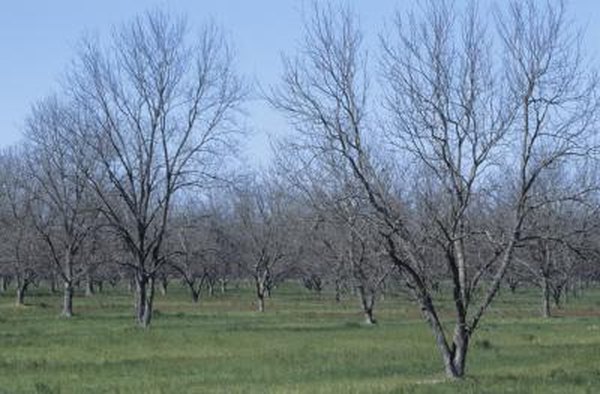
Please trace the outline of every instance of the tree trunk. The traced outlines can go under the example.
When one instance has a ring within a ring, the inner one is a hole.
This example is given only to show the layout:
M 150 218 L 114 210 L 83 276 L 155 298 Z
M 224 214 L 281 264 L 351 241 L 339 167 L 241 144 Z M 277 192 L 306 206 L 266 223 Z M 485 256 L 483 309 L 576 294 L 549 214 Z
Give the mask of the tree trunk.
M 63 284 L 64 288 L 63 297 L 63 305 L 62 316 L 69 318 L 73 316 L 73 295 L 74 291 L 73 284 L 73 279 L 72 250 L 68 248 L 64 256 L 65 261 L 64 262 Z
M 341 286 L 338 280 L 336 280 L 335 283 L 335 300 L 337 303 L 341 302 Z
M 150 326 L 153 314 L 153 302 L 155 286 L 155 282 L 154 277 L 150 276 L 148 279 L 145 301 L 143 316 L 143 319 L 141 325 L 142 328 L 147 328 Z
M 374 318 L 373 314 L 373 310 L 369 308 L 370 309 L 365 310 L 364 314 L 365 318 L 365 324 L 369 325 L 373 325 L 377 324 L 377 322 Z
M 551 316 L 550 305 L 550 292 L 549 283 L 548 279 L 544 276 L 543 275 L 541 280 L 542 294 L 542 316 L 545 318 L 550 318 Z
M 469 342 L 469 336 L 465 322 L 459 322 L 455 327 L 454 337 L 452 346 L 453 366 L 453 372 L 450 374 L 452 378 L 459 378 L 464 376 L 465 372 L 466 359 Z
M 209 280 L 207 284 L 208 292 L 208 296 L 210 297 L 214 296 L 214 286 L 212 282 L 212 281 Z
M 24 299 L 25 295 L 28 285 L 26 281 L 22 283 L 17 282 L 16 306 L 23 306 L 24 304 Z
M 63 305 L 62 316 L 69 318 L 73 316 L 73 295 L 74 291 L 72 282 L 68 281 L 64 282 Z
M 225 279 L 221 279 L 220 283 L 221 285 L 221 293 L 224 294 L 226 293 L 227 289 L 227 280 Z
M 101 293 L 103 292 L 103 281 L 101 280 L 100 279 L 97 283 L 98 292 Z
M 7 291 L 8 287 L 8 281 L 6 276 L 2 275 L 1 277 L 0 275 L 0 290 L 3 294 L 4 293 Z
M 139 290 L 137 280 L 133 278 L 131 278 L 128 280 L 127 287 L 127 291 L 131 294 L 134 290 L 135 287 L 136 292 Z
M 458 324 L 455 328 L 455 335 L 452 347 L 448 346 L 442 325 L 433 306 L 431 298 L 427 295 L 420 295 L 418 298 L 421 308 L 422 314 L 432 330 L 443 361 L 446 375 L 452 379 L 459 379 L 463 377 L 465 372 L 466 356 L 469 343 L 468 338 L 468 333 L 464 324 Z
M 85 282 L 86 284 L 85 291 L 85 295 L 88 297 L 93 296 L 95 292 L 94 290 L 94 286 L 93 279 L 88 275 Z
M 144 312 L 146 305 L 146 298 L 147 280 L 146 276 L 142 274 L 138 274 L 136 277 L 136 302 L 135 307 L 136 319 L 139 326 L 143 327 L 144 317 Z
M 162 296 L 166 296 L 167 293 L 168 281 L 165 275 L 164 277 L 161 277 L 159 282 L 160 286 L 160 291 Z
M 194 285 L 190 286 L 191 294 L 193 303 L 198 303 L 199 299 L 200 291 L 195 290 L 193 286 Z
M 262 313 L 263 312 L 265 311 L 264 294 L 258 294 L 258 311 Z
M 365 324 L 372 325 L 376 324 L 376 321 L 373 315 L 373 310 L 375 298 L 375 295 L 371 293 L 367 294 L 363 286 L 358 286 L 357 291 L 359 295 L 360 302 L 363 313 L 365 317 Z
M 265 295 L 265 290 L 266 290 L 264 282 L 257 278 L 256 281 L 257 306 L 259 312 L 264 312 L 265 310 L 265 305 L 264 301 Z
M 563 285 L 558 284 L 560 285 L 558 285 L 551 289 L 551 294 L 554 302 L 554 306 L 558 309 L 562 309 L 561 300 L 563 292 L 564 285 Z

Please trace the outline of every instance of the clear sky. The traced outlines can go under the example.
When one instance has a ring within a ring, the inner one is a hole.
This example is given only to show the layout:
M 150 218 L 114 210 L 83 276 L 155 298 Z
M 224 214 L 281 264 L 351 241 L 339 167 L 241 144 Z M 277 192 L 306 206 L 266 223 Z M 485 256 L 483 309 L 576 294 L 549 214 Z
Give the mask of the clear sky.
M 264 85 L 275 84 L 281 72 L 280 52 L 292 52 L 302 32 L 302 10 L 309 2 L 302 0 L 174 0 L 166 1 L 144 0 L 4 0 L 0 12 L 0 147 L 12 144 L 20 139 L 24 120 L 33 102 L 56 89 L 58 79 L 74 54 L 74 47 L 84 32 L 96 32 L 105 37 L 112 26 L 126 21 L 136 14 L 153 7 L 162 6 L 176 13 L 186 14 L 193 29 L 211 17 L 223 26 L 231 38 L 238 53 L 239 70 L 245 76 Z M 268 153 L 268 135 L 284 132 L 287 127 L 285 121 L 259 101 L 248 104 L 248 125 L 254 132 L 248 145 L 247 154 L 253 162 L 263 162 Z M 355 0 L 350 2 L 360 16 L 368 43 L 374 41 L 385 19 L 391 15 L 396 7 L 406 7 L 413 2 L 406 0 Z M 600 47 L 600 0 L 572 0 L 567 3 L 576 22 L 587 27 L 586 46 L 596 59 Z

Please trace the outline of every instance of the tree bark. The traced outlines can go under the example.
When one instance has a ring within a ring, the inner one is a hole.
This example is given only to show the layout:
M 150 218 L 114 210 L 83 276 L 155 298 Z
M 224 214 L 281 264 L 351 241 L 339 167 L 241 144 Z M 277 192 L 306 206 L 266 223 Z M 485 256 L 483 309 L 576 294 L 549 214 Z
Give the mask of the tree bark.
M 545 318 L 550 318 L 551 316 L 550 305 L 550 293 L 549 282 L 547 278 L 543 275 L 541 279 L 542 295 L 542 316 Z
M 454 337 L 451 352 L 453 356 L 453 369 L 452 378 L 458 378 L 463 377 L 465 372 L 466 358 L 468 350 L 469 342 L 469 334 L 467 330 L 466 324 L 463 322 L 458 322 L 455 327 Z
M 19 306 L 23 306 L 24 304 L 24 298 L 28 285 L 27 281 L 22 283 L 17 283 L 16 305 Z
M 64 261 L 63 284 L 64 288 L 63 297 L 63 305 L 62 316 L 69 318 L 73 316 L 73 295 L 74 291 L 73 284 L 73 250 L 69 247 L 66 251 L 64 257 Z
M 264 304 L 265 292 L 266 288 L 264 283 L 258 278 L 257 277 L 256 284 L 257 303 L 258 311 L 260 312 L 264 312 L 265 310 L 265 302 Z
M 192 285 L 191 287 L 190 285 L 191 294 L 193 303 L 198 303 L 199 299 L 200 291 L 195 290 Z
M 136 319 L 139 326 L 143 327 L 144 317 L 144 313 L 146 305 L 146 298 L 147 280 L 146 276 L 142 274 L 138 274 L 136 277 L 136 303 L 135 307 L 136 311 Z
M 336 280 L 335 283 L 335 300 L 337 303 L 341 302 L 341 286 L 338 280 Z
M 263 312 L 265 311 L 264 294 L 258 294 L 258 311 L 262 313 Z
M 88 297 L 93 296 L 95 292 L 94 287 L 93 279 L 88 275 L 85 282 L 86 283 L 85 294 Z
M 73 316 L 73 295 L 74 291 L 72 281 L 66 281 L 64 282 L 63 305 L 62 316 L 69 318 Z
M 265 295 L 267 295 L 268 287 L 266 282 L 267 276 L 266 272 L 265 274 L 255 276 L 254 280 L 256 287 L 256 292 L 258 311 L 263 313 L 265 310 Z
M 167 292 L 168 285 L 168 281 L 165 275 L 162 277 L 161 277 L 159 282 L 161 295 L 166 296 Z
M 373 315 L 373 310 L 375 299 L 375 295 L 371 293 L 368 295 L 363 286 L 358 286 L 357 291 L 359 295 L 360 302 L 363 313 L 365 317 L 365 324 L 369 325 L 373 325 L 377 323 Z
M 150 276 L 148 280 L 146 292 L 145 302 L 143 314 L 143 319 L 141 323 L 141 328 L 148 328 L 151 322 L 153 314 L 153 302 L 155 286 L 155 282 L 154 277 Z

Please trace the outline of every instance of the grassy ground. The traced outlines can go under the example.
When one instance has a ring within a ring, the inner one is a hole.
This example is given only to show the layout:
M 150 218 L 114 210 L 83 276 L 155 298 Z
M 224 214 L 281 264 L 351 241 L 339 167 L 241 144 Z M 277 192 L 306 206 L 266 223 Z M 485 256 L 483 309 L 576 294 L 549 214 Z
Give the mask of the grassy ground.
M 75 303 L 76 316 L 69 321 L 58 317 L 60 297 L 34 290 L 25 307 L 13 307 L 13 293 L 0 296 L 0 392 L 59 393 L 97 393 L 298 392 L 314 393 L 325 392 L 491 393 L 495 392 L 600 393 L 600 291 L 592 291 L 572 302 L 556 318 L 544 320 L 537 317 L 538 302 L 536 293 L 502 294 L 474 338 L 468 366 L 468 378 L 459 383 L 445 380 L 431 333 L 420 319 L 416 308 L 402 298 L 388 298 L 378 309 L 379 326 L 369 328 L 358 323 L 362 320 L 353 299 L 337 304 L 328 296 L 319 297 L 290 286 L 277 290 L 263 315 L 254 312 L 251 292 L 238 290 L 192 305 L 184 289 L 174 289 L 165 297 L 157 295 L 157 311 L 151 330 L 144 331 L 134 328 L 132 316 L 132 297 L 124 292 L 97 295 L 92 298 L 76 297 Z

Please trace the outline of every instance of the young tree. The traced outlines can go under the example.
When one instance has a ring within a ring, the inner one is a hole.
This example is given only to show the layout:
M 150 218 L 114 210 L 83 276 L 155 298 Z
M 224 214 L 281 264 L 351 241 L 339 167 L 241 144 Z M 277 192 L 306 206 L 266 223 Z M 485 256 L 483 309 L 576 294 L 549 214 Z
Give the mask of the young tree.
M 244 95 L 244 89 L 240 80 L 234 73 L 232 52 L 219 30 L 213 25 L 204 26 L 199 36 L 190 39 L 189 29 L 183 19 L 172 17 L 160 11 L 146 13 L 115 31 L 109 50 L 105 50 L 97 43 L 86 41 L 74 68 L 69 76 L 69 88 L 87 127 L 80 135 L 80 143 L 85 144 L 99 165 L 103 176 L 99 178 L 96 173 L 88 173 L 88 179 L 101 202 L 101 212 L 123 241 L 132 255 L 127 264 L 134 274 L 136 285 L 136 317 L 139 327 L 149 327 L 152 315 L 155 277 L 166 261 L 163 246 L 172 207 L 178 192 L 191 187 L 204 187 L 217 176 L 222 159 L 234 150 L 235 113 Z

